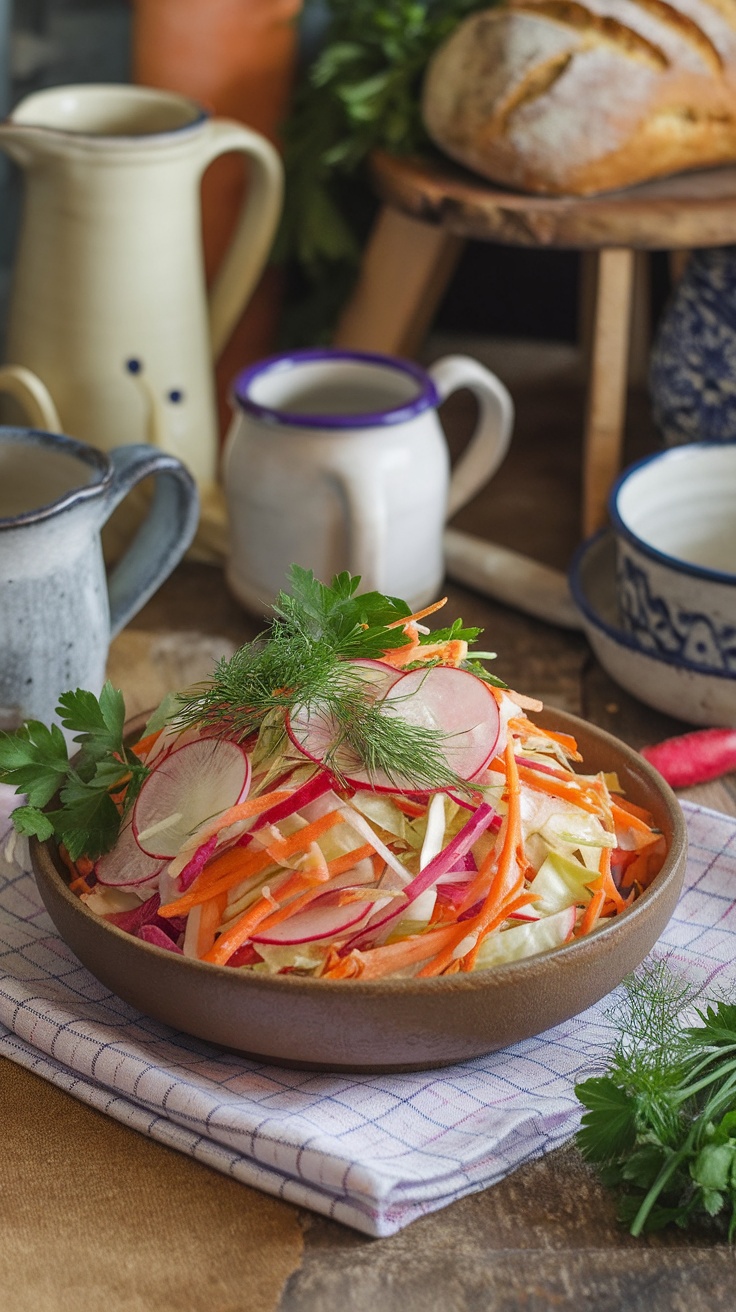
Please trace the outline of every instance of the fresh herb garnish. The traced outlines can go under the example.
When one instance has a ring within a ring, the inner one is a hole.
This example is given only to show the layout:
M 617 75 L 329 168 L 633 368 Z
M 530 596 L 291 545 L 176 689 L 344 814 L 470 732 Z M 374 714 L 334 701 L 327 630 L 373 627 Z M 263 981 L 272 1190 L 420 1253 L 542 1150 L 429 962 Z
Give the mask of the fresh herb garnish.
M 736 1005 L 721 1001 L 696 1004 L 697 989 L 676 977 L 662 961 L 646 966 L 625 981 L 626 1001 L 614 1019 L 619 1034 L 606 1075 L 585 1080 L 575 1091 L 586 1109 L 577 1141 L 584 1156 L 599 1167 L 602 1180 L 619 1195 L 619 1214 L 634 1236 L 674 1223 L 682 1227 L 712 1218 L 727 1221 L 729 1241 L 736 1235 Z M 683 1026 L 683 1012 L 691 1008 L 699 1024 Z
M 69 760 L 66 742 L 60 728 L 29 720 L 14 733 L 0 733 L 0 780 L 27 796 L 27 804 L 15 809 L 12 818 L 17 831 L 44 840 L 53 836 L 64 844 L 72 860 L 83 854 L 94 859 L 114 846 L 120 827 L 121 813 L 113 798 L 125 788 L 125 810 L 130 808 L 148 771 L 124 742 L 125 703 L 121 692 L 107 682 L 98 698 L 82 689 L 61 694 L 57 711 L 61 724 L 74 735 L 79 751 L 73 767 Z M 60 805 L 52 811 L 46 808 L 58 792 Z
M 450 769 L 442 749 L 443 735 L 435 729 L 408 723 L 380 702 L 369 699 L 363 677 L 349 662 L 358 659 L 375 659 L 410 642 L 402 625 L 412 613 L 404 601 L 375 592 L 356 595 L 361 578 L 341 572 L 329 586 L 316 579 L 312 572 L 293 565 L 289 573 L 291 593 L 280 592 L 274 606 L 275 617 L 269 629 L 217 666 L 213 679 L 181 698 L 178 722 L 183 725 L 204 725 L 244 739 L 266 726 L 272 751 L 285 739 L 284 712 L 298 710 L 319 713 L 335 725 L 334 737 L 324 754 L 324 764 L 341 780 L 346 757 L 373 772 L 381 771 L 404 787 L 423 791 L 467 784 Z M 479 629 L 464 630 L 460 620 L 444 632 L 456 638 L 462 633 L 477 637 Z

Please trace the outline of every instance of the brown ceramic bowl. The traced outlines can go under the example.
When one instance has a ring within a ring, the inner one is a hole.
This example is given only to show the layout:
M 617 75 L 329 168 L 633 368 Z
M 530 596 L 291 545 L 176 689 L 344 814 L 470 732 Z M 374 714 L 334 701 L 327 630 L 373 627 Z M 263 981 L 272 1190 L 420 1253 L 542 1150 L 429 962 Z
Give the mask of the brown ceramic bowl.
M 650 951 L 670 918 L 682 887 L 686 857 L 686 834 L 681 809 L 671 790 L 640 755 L 612 736 L 566 713 L 549 710 L 537 717 L 539 723 L 576 736 L 583 756 L 584 772 L 616 771 L 629 799 L 648 809 L 667 838 L 668 852 L 662 871 L 632 907 L 590 936 L 535 957 L 483 971 L 424 980 L 402 979 L 361 983 L 256 975 L 186 959 L 136 939 L 92 914 L 68 887 L 68 876 L 52 842 L 31 844 L 33 866 L 41 895 L 55 926 L 83 964 L 106 986 L 137 1009 L 180 1030 L 229 1049 L 274 1062 L 337 1071 L 417 1070 L 466 1060 L 542 1032 L 588 1007 L 615 987 Z

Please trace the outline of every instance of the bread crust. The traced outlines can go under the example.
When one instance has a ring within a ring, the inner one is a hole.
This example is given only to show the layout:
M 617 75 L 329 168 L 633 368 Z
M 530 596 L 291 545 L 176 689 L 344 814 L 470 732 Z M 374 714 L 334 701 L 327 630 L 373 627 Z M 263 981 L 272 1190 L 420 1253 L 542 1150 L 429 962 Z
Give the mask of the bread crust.
M 425 125 L 433 141 L 452 158 L 492 180 L 530 193 L 587 195 L 617 189 L 676 172 L 736 162 L 736 0 L 507 0 L 506 4 L 468 17 L 433 56 L 425 78 L 422 107 Z

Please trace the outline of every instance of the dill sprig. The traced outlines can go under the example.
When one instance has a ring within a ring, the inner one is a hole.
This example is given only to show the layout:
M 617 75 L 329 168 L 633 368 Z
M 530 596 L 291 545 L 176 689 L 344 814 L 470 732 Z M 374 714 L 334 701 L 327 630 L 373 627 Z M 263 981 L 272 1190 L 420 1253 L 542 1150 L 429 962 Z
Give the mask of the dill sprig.
M 291 592 L 278 594 L 271 626 L 229 659 L 220 661 L 211 679 L 181 695 L 175 721 L 182 726 L 197 725 L 221 731 L 242 741 L 263 728 L 268 732 L 270 751 L 277 750 L 286 736 L 286 714 L 318 715 L 330 728 L 323 762 L 339 781 L 362 767 L 370 776 L 384 774 L 399 787 L 423 792 L 453 786 L 468 787 L 447 763 L 441 731 L 407 722 L 391 706 L 373 698 L 365 677 L 351 662 L 358 659 L 375 659 L 408 643 L 402 622 L 412 614 L 404 601 L 375 592 L 356 595 L 360 579 L 345 573 L 335 576 L 329 586 L 316 579 L 312 572 L 293 566 L 289 574 Z M 481 630 L 463 630 L 460 620 L 446 632 L 474 639 Z
M 395 713 L 395 705 L 366 699 L 365 684 L 361 682 L 361 686 L 339 697 L 333 711 L 333 720 L 339 728 L 324 757 L 324 765 L 342 783 L 347 776 L 363 769 L 370 779 L 384 775 L 398 789 L 422 792 L 451 787 L 467 790 L 467 783 L 448 766 L 443 750 L 446 736 L 442 731 L 407 722 Z
M 635 1236 L 674 1223 L 681 1227 L 715 1218 L 726 1223 L 730 1241 L 736 1233 L 736 1006 L 724 1000 L 698 1003 L 699 990 L 672 973 L 664 960 L 643 967 L 626 981 L 625 1000 L 613 1017 L 618 1033 L 605 1075 L 585 1080 L 575 1091 L 586 1109 L 577 1141 L 585 1157 L 598 1166 L 602 1180 L 619 1194 L 619 1215 Z M 699 1023 L 687 1024 L 687 1012 Z

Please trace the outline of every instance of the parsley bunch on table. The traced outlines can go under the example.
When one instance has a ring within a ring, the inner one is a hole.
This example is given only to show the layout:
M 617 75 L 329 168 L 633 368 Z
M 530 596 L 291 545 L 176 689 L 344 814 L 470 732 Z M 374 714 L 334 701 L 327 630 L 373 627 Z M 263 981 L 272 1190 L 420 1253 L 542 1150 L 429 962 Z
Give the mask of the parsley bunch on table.
M 65 738 L 59 727 L 30 719 L 13 734 L 0 733 L 0 780 L 26 795 L 27 803 L 13 811 L 13 824 L 18 831 L 44 840 L 53 836 L 64 844 L 73 861 L 83 854 L 93 859 L 111 848 L 117 837 L 122 819 L 114 796 L 125 787 L 125 809 L 130 808 L 148 771 L 123 741 L 125 706 L 122 693 L 107 682 L 98 698 L 84 689 L 61 694 L 57 711 L 61 724 L 72 733 L 79 749 L 73 766 L 69 760 Z M 59 807 L 46 809 L 58 792 Z
M 736 1232 L 736 1006 L 726 1001 L 697 1002 L 697 990 L 675 976 L 662 961 L 644 967 L 625 982 L 627 999 L 615 1019 L 619 1034 L 606 1075 L 585 1080 L 575 1091 L 586 1110 L 577 1142 L 585 1158 L 598 1166 L 603 1182 L 618 1194 L 620 1218 L 635 1236 L 674 1224 L 683 1228 L 715 1218 L 732 1240 Z M 682 1024 L 683 1014 L 689 1012 L 694 1024 Z
M 303 345 L 325 337 L 351 288 L 374 209 L 372 194 L 361 173 L 367 154 L 377 146 L 401 155 L 415 151 L 427 142 L 420 111 L 421 80 L 431 54 L 469 13 L 488 7 L 492 0 L 328 0 L 329 21 L 321 51 L 300 76 L 283 136 L 287 191 L 275 259 L 292 263 L 300 273 L 285 318 L 285 344 Z

